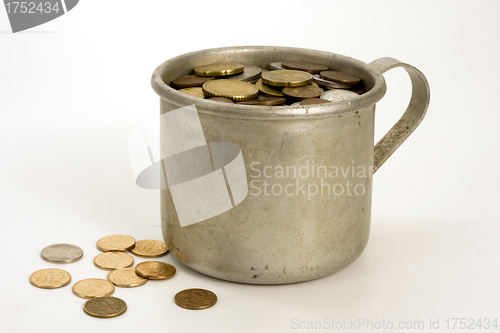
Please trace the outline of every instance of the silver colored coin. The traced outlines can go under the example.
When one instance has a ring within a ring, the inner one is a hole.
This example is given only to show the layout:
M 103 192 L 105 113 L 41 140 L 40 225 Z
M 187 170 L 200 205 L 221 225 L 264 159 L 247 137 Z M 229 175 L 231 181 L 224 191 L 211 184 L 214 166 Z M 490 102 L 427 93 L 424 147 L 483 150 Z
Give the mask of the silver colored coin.
M 338 83 L 321 78 L 319 74 L 313 74 L 313 81 L 317 83 L 318 85 L 322 86 L 331 87 L 339 89 L 349 89 L 353 87 L 353 85 L 345 84 Z
M 251 81 L 246 81 L 253 84 L 255 84 L 259 81 L 262 75 L 263 74 L 269 71 L 265 69 L 261 69 L 261 74 L 260 72 L 259 78 Z
M 232 76 L 227 77 L 227 79 L 234 80 L 249 82 L 258 80 L 260 78 L 261 74 L 261 68 L 254 66 L 244 66 L 244 71 L 243 73 Z
M 283 70 L 284 68 L 282 66 L 281 62 L 273 62 L 272 64 L 271 62 L 269 66 L 271 70 Z
M 335 102 L 338 102 L 347 101 L 353 98 L 358 97 L 360 96 L 354 92 L 347 90 L 338 89 L 334 89 L 323 93 L 320 98 Z
M 62 264 L 75 262 L 82 258 L 83 254 L 83 250 L 79 247 L 75 245 L 67 244 L 54 244 L 44 248 L 41 252 L 42 259 L 48 262 Z
M 300 103 L 302 102 L 297 102 L 290 105 L 291 106 L 300 106 Z

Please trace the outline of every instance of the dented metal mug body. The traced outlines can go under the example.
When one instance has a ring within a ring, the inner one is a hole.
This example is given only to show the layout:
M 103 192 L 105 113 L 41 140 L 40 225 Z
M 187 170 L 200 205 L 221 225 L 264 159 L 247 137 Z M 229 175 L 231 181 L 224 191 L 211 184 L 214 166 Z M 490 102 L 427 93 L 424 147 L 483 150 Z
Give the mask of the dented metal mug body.
M 429 86 L 423 74 L 414 67 L 391 58 L 381 58 L 369 64 L 344 56 L 328 52 L 288 47 L 251 46 L 247 47 L 231 47 L 199 51 L 179 56 L 163 63 L 153 72 L 152 85 L 160 97 L 160 111 L 162 115 L 190 105 L 195 105 L 206 141 L 215 143 L 228 142 L 240 147 L 249 193 L 236 203 L 232 197 L 232 208 L 200 222 L 181 226 L 170 186 L 161 191 L 161 208 L 163 236 L 173 254 L 185 265 L 204 274 L 229 281 L 254 284 L 282 284 L 306 281 L 330 275 L 346 267 L 360 255 L 368 242 L 370 226 L 372 182 L 372 175 L 416 128 L 424 116 L 429 103 Z M 349 73 L 361 78 L 367 92 L 351 100 L 304 106 L 254 106 L 223 103 L 197 98 L 180 92 L 168 86 L 173 79 L 191 73 L 194 67 L 215 63 L 234 62 L 266 68 L 271 62 L 288 60 L 306 61 L 325 65 L 332 69 Z M 386 84 L 382 73 L 396 67 L 403 67 L 409 74 L 412 84 L 412 94 L 409 106 L 401 118 L 378 143 L 374 145 L 375 104 L 386 94 Z

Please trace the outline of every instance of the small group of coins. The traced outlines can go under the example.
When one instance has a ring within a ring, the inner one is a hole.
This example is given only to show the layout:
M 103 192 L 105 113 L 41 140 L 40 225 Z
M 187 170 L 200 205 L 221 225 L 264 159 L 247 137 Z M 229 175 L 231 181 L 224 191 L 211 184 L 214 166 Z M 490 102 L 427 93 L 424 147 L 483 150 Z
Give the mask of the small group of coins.
M 194 68 L 194 74 L 178 77 L 169 84 L 181 92 L 197 97 L 219 102 L 252 105 L 272 106 L 277 105 L 288 105 L 297 106 L 345 101 L 356 97 L 365 92 L 363 82 L 359 77 L 345 72 L 330 70 L 327 66 L 301 61 L 270 62 L 269 71 L 255 66 L 248 66 L 238 63 L 218 63 Z
M 123 251 L 129 251 L 136 256 L 146 258 L 156 258 L 167 254 L 168 250 L 167 246 L 164 242 L 155 240 L 146 240 L 136 241 L 131 236 L 123 235 L 113 235 L 104 237 L 97 242 L 97 248 L 103 252 L 94 258 L 94 265 L 100 269 L 112 271 L 107 275 L 107 280 L 96 278 L 90 278 L 79 281 L 74 284 L 72 290 L 75 295 L 82 298 L 89 299 L 84 305 L 84 312 L 91 316 L 101 318 L 109 318 L 119 316 L 127 310 L 127 304 L 121 299 L 109 296 L 115 292 L 115 287 L 135 287 L 143 285 L 149 280 L 161 280 L 173 277 L 176 272 L 175 267 L 167 263 L 158 261 L 146 261 L 139 264 L 134 268 L 129 267 L 134 263 L 133 257 Z M 181 307 L 194 310 L 209 308 L 217 302 L 217 297 L 213 292 L 203 289 L 187 289 L 175 294 L 175 303 Z M 63 264 L 76 262 L 83 257 L 83 251 L 80 247 L 69 244 L 54 244 L 43 249 L 41 253 L 42 259 L 50 263 Z M 47 289 L 54 289 L 69 285 L 72 276 L 65 270 L 49 268 L 36 271 L 30 277 L 30 283 L 37 287 Z

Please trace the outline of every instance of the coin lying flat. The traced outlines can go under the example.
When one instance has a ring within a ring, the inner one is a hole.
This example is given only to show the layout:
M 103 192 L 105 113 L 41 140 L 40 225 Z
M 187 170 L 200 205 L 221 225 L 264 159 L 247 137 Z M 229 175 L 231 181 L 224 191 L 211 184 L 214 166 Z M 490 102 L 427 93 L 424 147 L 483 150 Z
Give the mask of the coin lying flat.
M 244 72 L 244 65 L 239 63 L 217 63 L 219 64 L 214 64 L 203 66 L 197 67 L 194 69 L 194 73 L 199 76 L 224 76 L 238 74 Z
M 110 282 L 119 287 L 124 287 L 128 288 L 140 286 L 145 284 L 148 280 L 136 274 L 135 268 L 120 268 L 122 269 L 117 269 L 110 272 L 107 277 Z
M 114 293 L 115 288 L 113 284 L 109 281 L 103 279 L 93 278 L 88 278 L 90 279 L 85 279 L 78 282 L 74 284 L 72 290 L 75 295 L 79 297 L 88 299 L 91 298 L 108 296 Z
M 242 81 L 238 81 L 226 79 L 222 79 L 216 80 L 209 81 L 203 84 L 203 91 L 207 96 L 218 97 L 225 97 L 230 99 L 234 101 L 240 101 L 247 100 L 255 98 L 258 94 L 258 90 L 256 86 L 250 83 Z
M 178 90 L 178 91 L 195 97 L 202 98 L 202 99 L 206 97 L 205 96 L 201 87 L 189 87 L 191 88 L 186 88 Z
M 108 296 L 104 297 L 99 297 L 88 300 L 84 305 L 84 312 L 89 315 L 94 317 L 101 318 L 109 318 L 116 317 L 122 314 L 126 311 L 127 307 L 126 303 L 122 300 L 115 297 Z
M 286 69 L 298 70 L 303 71 L 310 73 L 319 73 L 322 71 L 327 71 L 328 67 L 323 65 L 312 63 L 300 61 L 286 61 L 281 63 L 282 67 Z
M 352 87 L 347 90 L 349 90 L 356 93 L 356 94 L 360 95 L 366 92 L 363 88 L 359 87 L 359 85 L 355 85 L 357 86 L 352 86 Z M 327 87 L 323 87 L 328 90 L 345 89 L 343 88 L 339 88 Z
M 300 100 L 308 98 L 314 98 L 319 97 L 323 92 L 324 94 L 324 90 L 317 86 L 318 85 L 315 86 L 311 84 L 299 87 L 287 87 L 283 88 L 283 93 L 286 97 L 297 100 Z
M 95 266 L 101 269 L 106 270 L 111 270 L 128 267 L 132 265 L 134 261 L 133 257 L 128 254 L 121 252 L 106 252 L 98 255 L 94 258 L 94 262 Z
M 133 237 L 125 235 L 111 235 L 101 238 L 97 243 L 97 248 L 103 252 L 114 251 L 125 251 L 135 246 L 135 240 Z
M 313 78 L 311 74 L 303 71 L 291 70 L 276 70 L 267 72 L 262 75 L 262 82 L 265 84 L 278 87 L 295 87 L 307 85 L 313 81 Z
M 133 254 L 142 257 L 150 258 L 163 256 L 168 252 L 168 248 L 165 242 L 156 240 L 143 240 L 136 242 L 136 246 L 130 250 Z
M 77 261 L 81 259 L 83 255 L 83 250 L 79 247 L 75 245 L 67 244 L 54 244 L 44 248 L 41 252 L 42 259 L 48 262 L 53 263 L 72 263 Z
M 30 283 L 35 286 L 40 288 L 47 289 L 53 289 L 62 287 L 70 283 L 71 279 L 71 275 L 67 272 L 63 270 L 59 269 L 44 269 L 34 272 L 30 277 Z
M 336 71 L 323 71 L 320 73 L 320 77 L 327 80 L 343 84 L 348 84 L 353 85 L 357 84 L 361 82 L 361 79 L 358 77 L 344 72 Z
M 244 71 L 240 74 L 235 75 L 228 77 L 228 79 L 242 81 L 250 82 L 259 79 L 261 74 L 262 69 L 256 66 L 244 66 Z
M 315 74 L 314 76 L 313 74 L 313 81 L 318 84 L 324 87 L 326 87 L 338 89 L 350 89 L 354 86 L 350 84 L 347 84 L 339 83 L 324 79 L 319 75 Z
M 286 69 L 282 67 L 282 63 L 280 62 L 272 62 L 274 63 L 270 63 L 269 68 L 272 70 L 281 70 Z
M 351 89 L 349 89 L 359 95 L 361 95 L 365 93 L 366 92 L 363 88 L 359 87 L 355 86 L 357 87 L 355 87 Z
M 268 97 L 264 98 L 259 98 L 246 101 L 238 102 L 237 103 L 237 104 L 250 105 L 260 105 L 271 106 L 284 104 L 287 100 L 283 97 Z
M 175 79 L 171 82 L 171 86 L 178 89 L 184 88 L 195 87 L 200 87 L 207 81 L 211 80 L 215 78 L 214 76 L 209 76 L 203 77 L 195 75 L 187 75 Z
M 217 296 L 212 292 L 208 290 L 202 289 L 188 289 L 180 292 L 175 295 L 175 303 L 179 306 L 186 309 L 195 310 L 206 309 L 211 307 L 216 304 L 217 300 Z
M 148 261 L 140 263 L 136 266 L 135 270 L 136 274 L 142 277 L 147 279 L 158 280 L 167 279 L 172 277 L 175 275 L 176 271 L 175 267 L 167 263 L 156 261 Z
M 265 95 L 268 96 L 279 97 L 283 97 L 282 89 L 280 88 L 273 87 L 266 85 L 262 82 L 262 79 L 259 79 L 255 84 L 259 91 Z
M 218 102 L 229 103 L 234 104 L 234 102 L 230 99 L 223 97 L 212 97 L 207 100 L 210 100 Z
M 312 105 L 319 104 L 330 103 L 330 101 L 328 100 L 323 99 L 319 98 L 309 98 L 302 100 L 300 103 L 301 107 L 303 105 Z
M 320 97 L 322 99 L 333 101 L 337 102 L 346 101 L 359 96 L 359 95 L 354 92 L 347 90 L 338 89 L 334 89 L 323 93 Z

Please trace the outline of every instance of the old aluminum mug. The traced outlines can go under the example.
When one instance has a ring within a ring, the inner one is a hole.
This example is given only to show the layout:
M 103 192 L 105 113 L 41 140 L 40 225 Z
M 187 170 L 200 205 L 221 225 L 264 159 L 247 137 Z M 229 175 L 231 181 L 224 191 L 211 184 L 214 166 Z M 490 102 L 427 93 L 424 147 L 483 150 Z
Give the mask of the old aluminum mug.
M 221 279 L 249 284 L 287 284 L 317 279 L 337 272 L 355 260 L 366 246 L 369 237 L 372 183 L 370 169 L 377 170 L 416 128 L 426 113 L 430 95 L 428 82 L 422 73 L 416 68 L 392 58 L 377 59 L 369 64 L 338 54 L 306 49 L 283 47 L 251 46 L 211 49 L 185 54 L 164 62 L 152 74 L 152 87 L 160 97 L 161 114 L 189 105 L 195 104 L 207 142 L 229 142 L 237 144 L 241 149 L 248 181 L 248 194 L 243 201 L 226 212 L 201 222 L 181 227 L 169 187 L 161 191 L 162 230 L 164 238 L 172 252 L 183 264 L 204 274 Z M 367 92 L 351 100 L 304 106 L 252 106 L 222 103 L 187 95 L 171 88 L 169 84 L 175 78 L 192 73 L 196 66 L 225 62 L 234 62 L 266 68 L 271 62 L 288 60 L 303 61 L 322 64 L 331 68 L 361 77 Z M 374 127 L 375 105 L 386 93 L 386 84 L 382 73 L 396 67 L 404 68 L 412 80 L 412 94 L 408 107 L 401 118 L 374 147 Z

